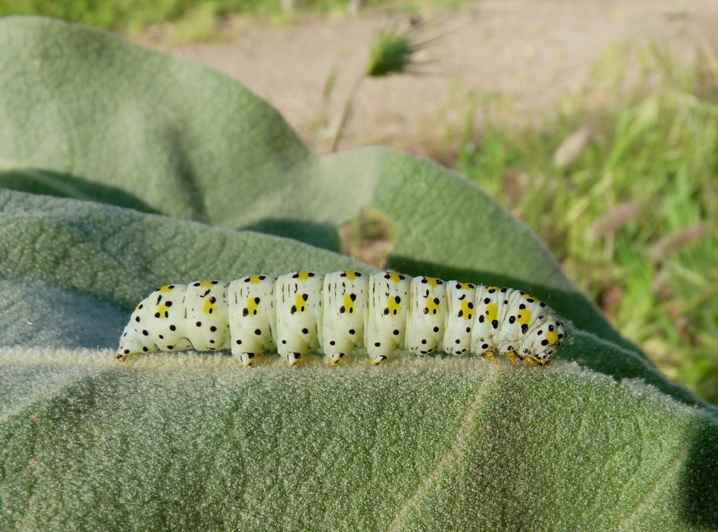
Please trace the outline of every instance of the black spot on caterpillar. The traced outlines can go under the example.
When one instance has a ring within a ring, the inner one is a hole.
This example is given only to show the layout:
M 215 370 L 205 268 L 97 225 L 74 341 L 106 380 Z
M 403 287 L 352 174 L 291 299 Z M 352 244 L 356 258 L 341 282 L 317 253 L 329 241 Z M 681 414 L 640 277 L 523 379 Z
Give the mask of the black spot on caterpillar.
M 325 275 L 302 271 L 279 276 L 254 275 L 231 282 L 207 281 L 165 286 L 152 293 L 136 307 L 122 335 L 116 357 L 121 360 L 132 354 L 155 351 L 180 351 L 194 348 L 199 351 L 230 349 L 243 365 L 252 365 L 256 355 L 276 349 L 287 362 L 294 365 L 308 352 L 322 348 L 330 365 L 338 365 L 341 358 L 355 348 L 365 346 L 371 363 L 376 364 L 388 359 L 398 348 L 418 355 L 441 351 L 454 355 L 474 354 L 495 361 L 495 352 L 504 355 L 515 365 L 518 358 L 533 366 L 548 366 L 567 333 L 558 315 L 545 304 L 521 291 L 424 277 L 409 278 L 393 272 L 382 272 L 367 276 L 353 271 L 336 272 Z

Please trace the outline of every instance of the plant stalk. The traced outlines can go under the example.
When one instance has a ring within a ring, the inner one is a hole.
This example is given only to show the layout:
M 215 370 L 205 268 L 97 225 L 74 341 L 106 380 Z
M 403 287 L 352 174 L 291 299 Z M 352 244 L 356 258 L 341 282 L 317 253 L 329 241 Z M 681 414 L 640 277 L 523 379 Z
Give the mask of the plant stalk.
M 354 84 L 349 94 L 342 113 L 341 119 L 334 138 L 331 151 L 333 153 L 337 151 L 344 129 L 350 115 L 356 93 L 361 83 L 364 78 L 365 74 L 361 74 Z

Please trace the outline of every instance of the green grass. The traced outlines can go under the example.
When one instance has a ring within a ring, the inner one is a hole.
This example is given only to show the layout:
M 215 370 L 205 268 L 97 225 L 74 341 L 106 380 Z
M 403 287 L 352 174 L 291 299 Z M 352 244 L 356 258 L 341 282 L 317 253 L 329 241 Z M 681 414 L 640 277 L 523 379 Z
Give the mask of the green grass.
M 234 13 L 253 15 L 282 15 L 282 0 L 8 0 L 0 0 L 0 16 L 17 15 L 43 15 L 111 30 L 137 32 L 149 26 L 169 22 L 181 22 L 188 39 L 205 40 L 214 33 L 205 31 L 208 19 L 215 21 L 224 16 Z M 367 7 L 395 8 L 404 11 L 416 11 L 427 4 L 452 10 L 468 0 L 366 0 L 363 4 Z M 343 12 L 348 10 L 349 0 L 296 0 L 295 11 L 302 13 L 320 13 Z
M 59 0 L 0 0 L 0 16 L 15 15 L 43 15 L 86 24 L 105 29 L 122 30 L 138 30 L 150 25 L 171 21 L 190 21 L 208 12 L 217 17 L 231 13 L 270 14 L 281 11 L 281 0 Z M 339 0 L 307 0 L 298 3 L 300 8 L 312 11 L 330 10 L 339 4 Z
M 473 125 L 469 122 L 459 161 L 460 170 L 486 187 L 541 236 L 561 262 L 563 266 L 626 336 L 639 343 L 668 375 L 716 404 L 718 399 L 718 59 L 706 46 L 697 46 L 692 60 L 676 61 L 675 54 L 652 43 L 637 47 L 616 46 L 596 65 L 595 84 L 613 104 L 598 110 L 588 110 L 590 98 L 573 113 L 562 115 L 539 128 L 512 129 L 492 124 L 476 140 Z M 573 153 L 555 158 L 559 146 L 575 132 Z M 626 83 L 626 72 L 641 73 L 637 81 Z

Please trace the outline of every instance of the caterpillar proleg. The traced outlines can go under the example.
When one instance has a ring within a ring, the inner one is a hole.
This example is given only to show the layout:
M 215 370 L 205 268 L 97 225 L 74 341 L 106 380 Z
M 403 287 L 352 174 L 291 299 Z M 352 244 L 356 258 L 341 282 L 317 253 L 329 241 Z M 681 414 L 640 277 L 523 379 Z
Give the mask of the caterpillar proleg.
M 154 291 L 136 307 L 122 335 L 116 357 L 123 360 L 131 354 L 156 351 L 180 351 L 194 348 L 199 351 L 231 350 L 244 366 L 252 366 L 256 356 L 275 349 L 291 365 L 295 365 L 309 352 L 321 348 L 330 365 L 336 365 L 356 347 L 365 347 L 371 364 L 380 364 L 400 348 L 418 356 L 440 351 L 453 355 L 476 355 L 495 361 L 495 352 L 505 356 L 515 365 L 519 359 L 532 366 L 548 366 L 566 335 L 564 326 L 556 313 L 544 303 L 520 290 L 463 283 L 422 276 L 410 278 L 396 272 L 381 272 L 369 275 L 353 271 L 342 271 L 325 274 L 302 271 L 279 276 L 253 275 L 230 282 L 204 281 L 183 285 L 168 285 Z

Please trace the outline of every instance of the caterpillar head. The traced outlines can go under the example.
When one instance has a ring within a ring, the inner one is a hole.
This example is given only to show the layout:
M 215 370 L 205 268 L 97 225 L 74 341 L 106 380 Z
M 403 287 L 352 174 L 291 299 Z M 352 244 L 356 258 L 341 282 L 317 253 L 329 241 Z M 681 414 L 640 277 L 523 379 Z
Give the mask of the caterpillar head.
M 531 360 L 537 364 L 545 367 L 549 365 L 555 354 L 558 350 L 566 334 L 565 329 L 562 323 L 556 315 L 550 315 L 544 322 L 539 325 L 534 326 L 528 333 L 519 350 L 520 355 L 528 361 Z

